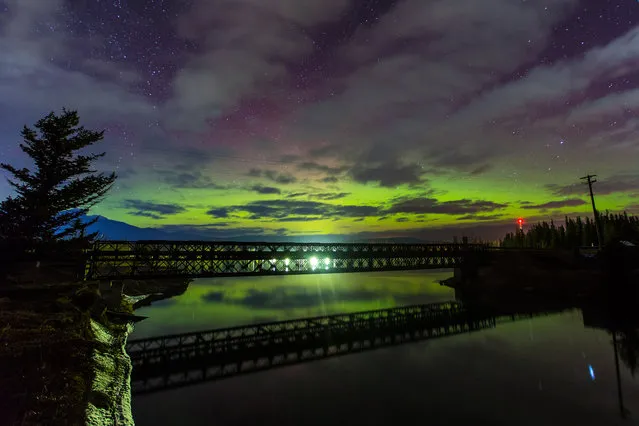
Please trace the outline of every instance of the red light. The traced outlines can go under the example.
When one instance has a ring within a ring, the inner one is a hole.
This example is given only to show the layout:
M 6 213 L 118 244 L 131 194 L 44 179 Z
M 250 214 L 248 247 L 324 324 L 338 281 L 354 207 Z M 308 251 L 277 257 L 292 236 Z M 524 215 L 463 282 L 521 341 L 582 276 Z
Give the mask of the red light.
M 523 222 L 523 219 L 520 218 L 516 221 L 520 224 L 524 223 Z

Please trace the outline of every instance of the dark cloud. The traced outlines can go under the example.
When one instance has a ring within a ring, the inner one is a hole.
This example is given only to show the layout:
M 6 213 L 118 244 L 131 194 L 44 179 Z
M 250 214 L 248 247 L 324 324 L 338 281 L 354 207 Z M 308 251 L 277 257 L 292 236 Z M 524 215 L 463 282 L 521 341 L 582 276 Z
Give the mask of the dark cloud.
M 149 217 L 155 219 L 159 219 L 165 216 L 178 214 L 187 210 L 184 207 L 176 204 L 166 204 L 150 202 L 139 200 L 125 199 L 122 204 L 125 209 L 133 210 L 130 214 Z
M 310 197 L 322 200 L 334 200 L 341 199 L 346 197 L 351 194 L 350 193 L 344 192 L 335 193 L 331 192 L 328 192 L 324 193 L 318 193 L 310 194 Z
M 429 163 L 436 168 L 443 169 L 451 169 L 465 171 L 472 175 L 480 175 L 491 169 L 491 165 L 483 162 L 491 155 L 489 153 L 480 151 L 476 148 L 473 148 L 474 153 L 465 153 L 458 150 L 452 151 L 447 148 L 442 148 L 439 153 L 434 152 L 429 155 Z
M 250 187 L 250 190 L 256 192 L 260 194 L 281 194 L 281 190 L 279 188 L 267 186 L 259 185 L 254 185 Z
M 254 177 L 261 177 L 269 180 L 276 183 L 281 184 L 289 184 L 297 182 L 297 178 L 289 173 L 279 173 L 275 171 L 271 170 L 266 170 L 254 168 L 249 171 L 248 175 Z
M 574 207 L 582 205 L 587 204 L 585 200 L 573 198 L 575 199 L 568 199 L 564 200 L 552 201 L 541 204 L 531 204 L 521 205 L 520 207 L 524 209 L 534 209 L 543 210 L 559 208 L 566 207 Z
M 459 200 L 441 202 L 433 198 L 418 198 L 414 199 L 406 199 L 397 202 L 387 210 L 390 213 L 434 214 L 457 215 L 472 214 L 484 212 L 490 212 L 505 208 L 509 204 L 497 203 L 491 201 L 463 199 Z
M 474 176 L 480 175 L 485 173 L 493 168 L 493 166 L 489 164 L 484 164 L 470 171 L 470 174 Z
M 292 155 L 288 154 L 280 157 L 279 161 L 283 163 L 288 164 L 295 163 L 293 162 L 299 161 L 300 157 L 296 155 Z
M 639 191 L 639 175 L 619 175 L 606 178 L 597 177 L 597 181 L 593 186 L 593 193 L 600 195 L 607 195 L 615 193 L 632 192 Z M 582 195 L 588 195 L 588 187 L 584 180 L 583 182 L 567 185 L 549 184 L 545 187 L 554 195 L 559 196 Z
M 208 209 L 207 214 L 215 218 L 228 218 L 229 216 L 229 210 L 225 208 L 213 208 L 209 210 Z
M 404 184 L 416 184 L 423 183 L 422 175 L 423 171 L 421 167 L 415 164 L 409 165 L 401 165 L 394 162 L 390 162 L 375 166 L 371 166 L 364 163 L 359 164 L 350 169 L 349 173 L 353 180 L 359 183 L 376 183 L 384 187 L 395 187 Z
M 156 220 L 162 219 L 164 216 L 154 213 L 142 211 L 132 211 L 134 212 L 129 212 L 130 215 L 150 218 Z
M 333 167 L 310 161 L 311 162 L 305 162 L 298 164 L 298 169 L 308 171 L 316 171 L 335 175 L 340 174 L 349 169 L 345 166 L 339 167 Z
M 488 215 L 481 215 L 469 214 L 471 215 L 467 215 L 459 217 L 455 220 L 462 221 L 496 221 L 504 218 L 502 214 Z
M 336 177 L 334 176 L 330 176 L 320 179 L 321 182 L 326 183 L 336 183 L 340 180 Z
M 163 177 L 163 181 L 175 188 L 194 189 L 205 189 L 220 190 L 229 189 L 229 186 L 216 183 L 211 176 L 206 175 L 201 172 L 196 170 L 184 171 L 175 171 L 168 170 L 157 172 Z
M 230 226 L 230 223 L 214 223 L 216 224 L 196 225 L 164 225 L 157 228 L 163 232 L 163 239 L 182 240 L 228 240 L 247 241 L 264 240 L 267 236 L 279 241 L 288 234 L 288 230 L 282 227 L 271 230 L 264 229 L 263 227 L 243 227 L 235 223 Z
M 291 193 L 287 194 L 287 198 L 296 198 L 304 196 L 308 195 L 307 194 L 306 192 L 293 192 L 295 193 Z
M 252 202 L 242 205 L 228 207 L 224 207 L 226 214 L 244 212 L 250 214 L 252 219 L 278 220 L 282 221 L 315 220 L 322 219 L 366 217 L 379 215 L 379 207 L 362 205 L 334 205 L 326 203 L 313 201 L 287 200 L 266 200 Z M 212 213 L 220 209 L 213 209 Z

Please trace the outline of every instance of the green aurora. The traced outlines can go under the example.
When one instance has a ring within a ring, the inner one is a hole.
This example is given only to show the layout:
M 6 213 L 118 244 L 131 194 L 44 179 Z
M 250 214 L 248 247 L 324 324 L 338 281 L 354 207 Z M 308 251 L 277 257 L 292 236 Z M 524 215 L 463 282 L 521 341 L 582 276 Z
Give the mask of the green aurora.
M 374 183 L 362 184 L 351 181 L 346 177 L 336 183 L 319 185 L 322 176 L 297 171 L 295 183 L 278 185 L 266 179 L 253 178 L 239 172 L 236 179 L 220 180 L 220 189 L 180 188 L 158 182 L 153 176 L 137 176 L 133 179 L 123 179 L 126 190 L 117 187 L 104 202 L 94 209 L 94 213 L 139 227 L 192 226 L 208 226 L 239 230 L 260 228 L 267 234 L 284 230 L 289 235 L 337 234 L 352 234 L 364 232 L 377 232 L 423 230 L 452 227 L 475 227 L 479 225 L 514 224 L 518 217 L 522 217 L 528 222 L 553 219 L 560 221 L 566 215 L 592 215 L 587 186 L 580 183 L 576 174 L 566 176 L 563 182 L 576 182 L 570 195 L 556 195 L 550 186 L 556 178 L 549 176 L 529 185 L 521 179 L 504 179 L 490 173 L 475 177 L 435 176 L 422 185 L 403 185 L 393 188 L 382 187 Z M 637 212 L 639 206 L 638 193 L 620 191 L 597 195 L 597 208 L 601 210 Z M 132 205 L 125 207 L 132 193 L 150 195 L 143 198 L 147 204 L 140 206 Z M 280 192 L 273 194 L 259 194 L 249 188 L 256 185 L 275 188 Z M 242 209 L 256 203 L 265 211 L 258 217 L 257 212 Z M 224 217 L 214 217 L 212 210 L 225 212 Z M 354 211 L 339 215 L 345 207 L 353 207 Z M 422 213 L 430 209 L 437 211 L 441 207 L 442 212 Z M 403 209 L 397 208 L 403 201 L 407 207 Z M 334 200 L 329 199 L 333 194 L 341 197 Z M 600 184 L 608 191 L 602 179 Z M 209 176 L 215 177 L 214 169 Z

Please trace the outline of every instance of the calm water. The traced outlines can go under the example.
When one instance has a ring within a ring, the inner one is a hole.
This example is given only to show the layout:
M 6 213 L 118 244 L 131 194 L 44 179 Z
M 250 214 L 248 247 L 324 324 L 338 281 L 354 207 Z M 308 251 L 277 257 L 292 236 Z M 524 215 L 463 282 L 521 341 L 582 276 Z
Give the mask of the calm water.
M 580 311 L 572 312 L 499 325 L 494 329 L 308 363 L 134 398 L 133 411 L 137 425 L 315 425 L 358 424 L 362 425 L 420 423 L 435 425 L 596 425 L 639 424 L 634 419 L 639 419 L 639 385 L 622 362 L 621 369 L 625 406 L 632 414 L 628 421 L 619 418 L 613 351 L 610 334 L 602 330 L 584 327 Z M 305 276 L 231 278 L 196 280 L 185 294 L 140 310 L 139 314 L 151 317 L 139 324 L 130 339 L 260 322 L 441 301 L 455 299 L 452 291 L 439 285 L 437 281 L 450 276 L 450 271 L 421 272 L 408 272 Z

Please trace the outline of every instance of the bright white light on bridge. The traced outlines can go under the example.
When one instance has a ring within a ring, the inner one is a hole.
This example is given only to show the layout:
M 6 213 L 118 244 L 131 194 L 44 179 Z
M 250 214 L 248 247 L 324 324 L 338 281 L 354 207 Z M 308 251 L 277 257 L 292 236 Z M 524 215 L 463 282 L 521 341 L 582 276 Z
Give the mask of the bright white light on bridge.
M 273 264 L 277 263 L 276 262 L 276 259 L 272 259 L 269 261 Z
M 310 264 L 312 269 L 314 269 L 318 266 L 319 260 L 318 261 L 317 257 L 311 257 L 310 260 Z
M 290 261 L 291 260 L 287 258 L 284 260 L 285 266 L 289 266 Z
M 331 261 L 331 259 L 329 258 L 325 258 L 324 262 L 326 266 L 329 266 Z

